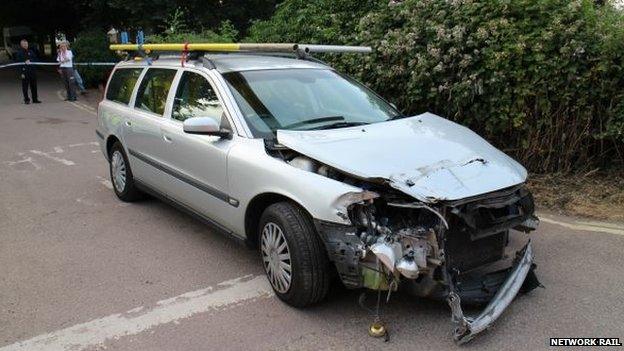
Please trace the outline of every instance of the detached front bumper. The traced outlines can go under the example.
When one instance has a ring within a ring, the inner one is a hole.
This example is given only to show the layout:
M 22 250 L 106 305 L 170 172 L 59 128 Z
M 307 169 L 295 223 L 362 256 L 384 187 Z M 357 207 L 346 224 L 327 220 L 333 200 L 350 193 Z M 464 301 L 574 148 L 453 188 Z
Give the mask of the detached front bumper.
M 517 261 L 506 280 L 500 287 L 495 295 L 489 303 L 479 315 L 475 317 L 470 317 L 464 316 L 461 306 L 461 300 L 459 296 L 456 292 L 452 292 L 448 295 L 447 300 L 452 312 L 452 319 L 456 326 L 453 333 L 453 337 L 458 344 L 462 344 L 468 342 L 481 332 L 487 329 L 492 323 L 498 319 L 503 312 L 510 304 L 521 289 L 527 277 L 533 268 L 533 261 L 534 257 L 530 241 L 519 253 L 520 258 Z

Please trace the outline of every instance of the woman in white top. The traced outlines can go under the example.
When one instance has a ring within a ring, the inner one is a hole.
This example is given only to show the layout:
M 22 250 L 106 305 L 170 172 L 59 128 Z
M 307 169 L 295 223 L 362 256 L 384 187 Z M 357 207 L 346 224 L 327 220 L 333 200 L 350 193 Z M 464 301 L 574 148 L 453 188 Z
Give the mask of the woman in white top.
M 73 70 L 73 55 L 72 51 L 68 47 L 68 42 L 63 42 L 59 44 L 57 60 L 60 64 L 59 71 L 61 75 L 65 85 L 67 92 L 67 101 L 75 101 L 76 97 L 75 78 Z

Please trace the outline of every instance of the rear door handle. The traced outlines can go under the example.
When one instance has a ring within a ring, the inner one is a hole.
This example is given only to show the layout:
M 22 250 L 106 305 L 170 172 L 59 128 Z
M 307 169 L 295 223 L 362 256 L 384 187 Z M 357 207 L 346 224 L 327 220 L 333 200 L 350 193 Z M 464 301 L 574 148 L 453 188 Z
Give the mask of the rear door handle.
M 125 121 L 125 123 L 127 126 L 131 126 L 133 124 L 129 121 Z

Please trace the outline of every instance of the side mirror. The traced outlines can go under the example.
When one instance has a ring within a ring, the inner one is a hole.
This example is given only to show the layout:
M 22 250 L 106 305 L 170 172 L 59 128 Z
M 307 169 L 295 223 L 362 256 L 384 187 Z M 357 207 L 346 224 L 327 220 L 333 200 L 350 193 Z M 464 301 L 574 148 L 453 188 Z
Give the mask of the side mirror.
M 183 131 L 190 134 L 197 134 L 217 136 L 228 139 L 231 138 L 231 131 L 227 129 L 221 129 L 219 125 L 213 118 L 207 117 L 193 117 L 186 119 L 183 123 Z

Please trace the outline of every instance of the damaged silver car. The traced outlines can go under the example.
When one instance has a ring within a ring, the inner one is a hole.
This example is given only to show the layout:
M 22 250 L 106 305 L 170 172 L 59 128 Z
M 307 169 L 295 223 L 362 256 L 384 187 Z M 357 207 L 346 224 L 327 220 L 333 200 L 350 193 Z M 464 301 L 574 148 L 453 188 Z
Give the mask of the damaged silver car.
M 450 306 L 456 342 L 464 343 L 494 323 L 519 292 L 527 292 L 540 285 L 534 273 L 533 251 L 527 234 L 537 228 L 533 199 L 524 184 L 528 174 L 522 166 L 467 128 L 430 113 L 407 117 L 366 87 L 309 56 L 310 51 L 328 52 L 332 48 L 311 45 L 296 47 L 293 58 L 267 53 L 191 54 L 182 66 L 178 57 L 163 57 L 149 61 L 131 60 L 117 65 L 107 86 L 106 98 L 99 105 L 97 134 L 110 167 L 113 190 L 122 201 L 135 201 L 148 192 L 194 215 L 226 233 L 258 248 L 269 281 L 279 299 L 299 308 L 323 300 L 335 275 L 347 288 L 392 291 L 402 289 L 420 297 L 444 300 Z M 485 305 L 478 316 L 465 316 L 461 306 Z

